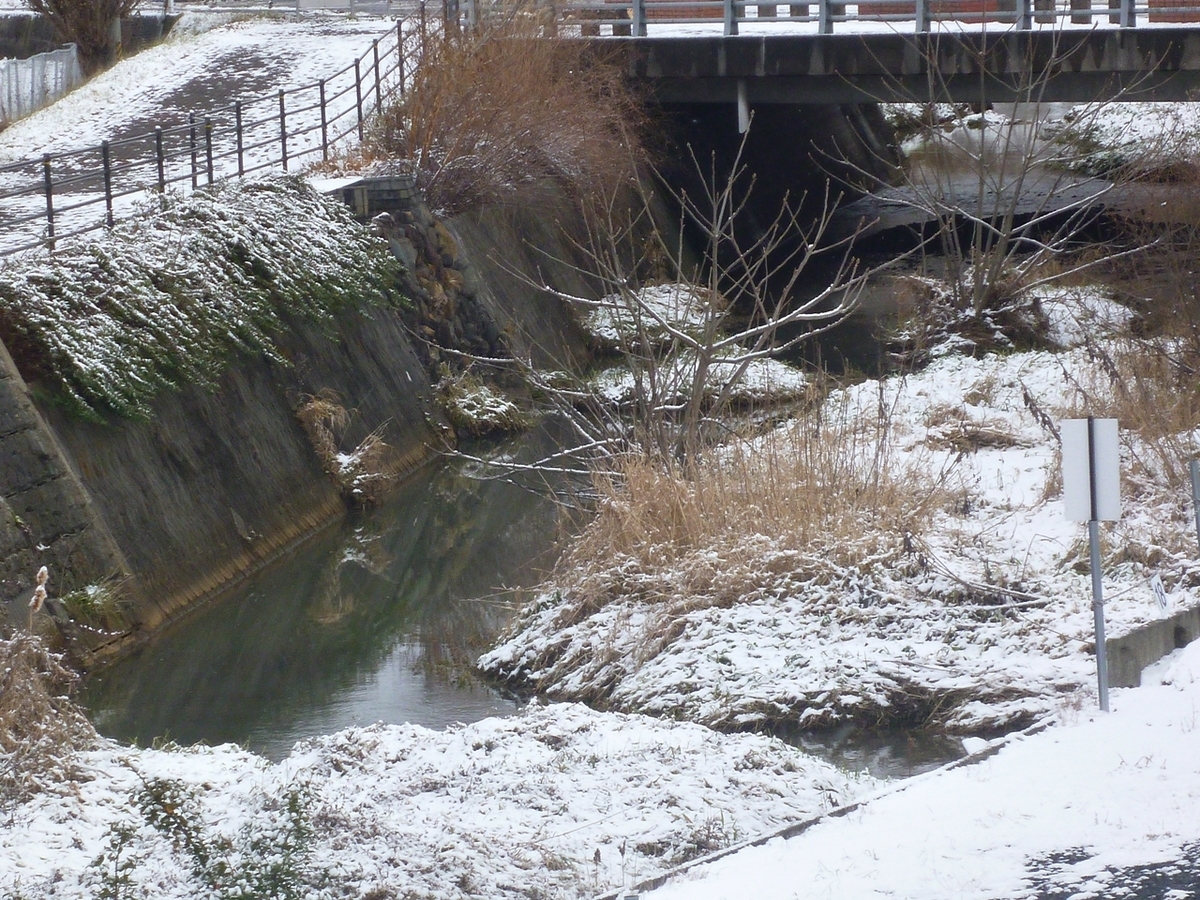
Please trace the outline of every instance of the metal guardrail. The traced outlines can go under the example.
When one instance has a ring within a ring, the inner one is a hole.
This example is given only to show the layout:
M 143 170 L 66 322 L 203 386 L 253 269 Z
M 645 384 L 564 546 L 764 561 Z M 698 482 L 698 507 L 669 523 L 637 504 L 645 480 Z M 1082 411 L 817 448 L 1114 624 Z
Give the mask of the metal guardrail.
M 547 9 L 547 25 L 555 31 L 591 36 L 647 36 L 649 26 L 720 25 L 725 36 L 737 35 L 743 27 L 753 26 L 755 35 L 790 24 L 804 27 L 791 30 L 822 34 L 862 30 L 863 25 L 895 29 L 910 22 L 914 33 L 929 32 L 939 27 L 996 23 L 1024 30 L 1065 25 L 1133 27 L 1139 23 L 1200 23 L 1200 0 L 966 0 L 859 0 L 851 3 L 829 0 L 798 3 L 762 3 L 755 0 L 614 0 L 610 2 L 570 2 L 555 4 Z M 464 0 L 467 23 L 476 24 L 487 12 L 479 0 Z
M 190 114 L 187 122 L 73 151 L 53 153 L 0 166 L 0 257 L 41 247 L 52 251 L 59 241 L 111 226 L 120 217 L 133 212 L 148 198 L 171 189 L 192 190 L 224 177 L 238 177 L 269 170 L 294 171 L 300 164 L 325 160 L 362 137 L 368 116 L 382 111 L 385 97 L 396 90 L 403 96 L 407 58 L 405 20 L 399 20 L 388 34 L 374 41 L 369 50 L 347 67 L 322 80 L 235 103 L 200 114 Z

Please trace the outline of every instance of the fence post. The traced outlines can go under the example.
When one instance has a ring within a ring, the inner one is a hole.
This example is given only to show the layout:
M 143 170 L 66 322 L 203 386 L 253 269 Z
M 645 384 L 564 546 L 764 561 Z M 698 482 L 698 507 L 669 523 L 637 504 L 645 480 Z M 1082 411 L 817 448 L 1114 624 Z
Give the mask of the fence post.
M 1033 22 L 1032 0 L 1018 0 L 1018 20 L 1017 27 L 1021 30 L 1031 30 Z
M 198 169 L 197 160 L 197 137 L 194 113 L 189 113 L 189 139 L 191 171 L 191 184 L 194 191 L 198 186 L 197 173 Z
M 285 92 L 281 88 L 278 93 L 279 103 L 280 136 L 282 156 L 282 167 L 285 173 L 288 170 L 287 134 L 286 129 L 285 106 Z
M 212 185 L 214 180 L 213 155 L 213 146 L 212 141 L 213 129 L 211 118 L 206 117 L 204 125 L 205 133 L 205 145 L 207 184 Z
M 399 90 L 402 100 L 405 94 L 406 84 L 404 41 L 402 23 L 398 21 L 396 26 L 397 34 L 397 45 L 399 84 Z
M 105 194 L 106 214 L 106 226 L 111 229 L 114 223 L 112 197 L 110 145 L 108 140 L 104 140 L 101 145 L 102 168 Z
M 160 195 L 165 194 L 165 159 L 163 145 L 162 129 L 160 125 L 155 127 L 155 151 L 158 182 L 158 190 Z
M 356 59 L 354 65 L 355 79 L 357 122 L 358 135 L 360 142 L 363 138 L 363 114 L 362 89 L 360 67 L 360 61 Z
M 234 109 L 235 113 L 236 149 L 238 172 L 239 178 L 244 176 L 244 150 L 243 131 L 242 110 L 240 101 L 235 101 Z
M 328 146 L 328 127 L 326 103 L 326 83 L 323 79 L 318 82 L 319 92 L 320 121 L 322 160 L 327 161 L 329 157 Z
M 43 165 L 44 187 L 46 203 L 48 247 L 52 252 L 55 248 L 55 236 L 52 175 L 51 168 L 51 156 L 48 152 L 43 157 Z
M 647 29 L 645 0 L 632 0 L 632 8 L 631 12 L 633 21 L 632 32 L 633 36 L 642 37 L 647 36 Z
M 380 64 L 378 44 L 378 40 L 374 40 L 372 46 L 375 89 L 375 99 L 376 113 L 381 115 L 382 111 L 381 83 L 380 74 Z
M 929 9 L 928 0 L 916 0 L 915 7 L 915 25 L 917 33 L 926 33 L 930 31 Z M 1028 0 L 1019 0 L 1027 4 Z
M 733 36 L 738 34 L 738 25 L 736 13 L 736 0 L 724 0 L 723 8 L 724 28 L 724 34 L 727 36 Z

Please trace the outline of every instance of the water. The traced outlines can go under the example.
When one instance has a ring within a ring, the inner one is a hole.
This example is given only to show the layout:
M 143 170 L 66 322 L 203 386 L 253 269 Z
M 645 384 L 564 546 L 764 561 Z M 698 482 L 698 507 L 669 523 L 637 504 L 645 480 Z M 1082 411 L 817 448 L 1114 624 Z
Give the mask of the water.
M 449 465 L 418 478 L 383 507 L 328 530 L 159 637 L 135 655 L 90 678 L 82 698 L 102 734 L 143 745 L 166 738 L 183 744 L 236 742 L 276 760 L 286 755 L 296 741 L 356 725 L 410 722 L 434 728 L 516 711 L 518 704 L 471 677 L 469 664 L 509 618 L 516 598 L 500 588 L 534 584 L 552 561 L 559 509 L 545 491 L 525 490 L 506 481 L 467 478 L 459 466 Z M 526 454 L 537 453 L 536 437 L 520 448 Z

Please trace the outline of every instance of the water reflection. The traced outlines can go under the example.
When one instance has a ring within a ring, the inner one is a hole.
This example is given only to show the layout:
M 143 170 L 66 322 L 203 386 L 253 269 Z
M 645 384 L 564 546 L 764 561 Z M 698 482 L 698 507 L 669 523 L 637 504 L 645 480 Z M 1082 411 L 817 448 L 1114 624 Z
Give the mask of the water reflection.
M 358 724 L 408 721 L 432 727 L 515 711 L 516 704 L 471 678 L 463 663 L 473 659 L 509 616 L 512 598 L 497 594 L 497 587 L 530 584 L 548 563 L 557 528 L 557 508 L 544 492 L 527 491 L 504 481 L 479 481 L 448 465 L 404 489 L 384 507 L 316 537 L 230 595 L 186 620 L 132 657 L 95 676 L 86 687 L 85 700 L 101 733 L 143 745 L 164 736 L 182 743 L 236 741 L 274 759 L 284 756 L 296 740 Z M 520 451 L 535 455 L 545 439 L 533 438 Z

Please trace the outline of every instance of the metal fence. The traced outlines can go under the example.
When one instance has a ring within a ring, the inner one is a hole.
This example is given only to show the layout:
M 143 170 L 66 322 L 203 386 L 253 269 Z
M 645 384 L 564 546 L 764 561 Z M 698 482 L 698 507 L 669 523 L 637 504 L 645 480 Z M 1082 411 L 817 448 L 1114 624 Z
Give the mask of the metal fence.
M 368 116 L 382 111 L 386 96 L 405 90 L 406 41 L 410 36 L 402 20 L 349 66 L 317 82 L 239 101 L 229 106 L 189 115 L 186 122 L 158 127 L 145 133 L 70 152 L 55 153 L 0 166 L 0 256 L 41 247 L 53 250 L 58 241 L 113 225 L 115 219 L 133 212 L 151 196 L 173 189 L 192 190 L 221 178 L 274 170 L 286 172 L 329 158 L 362 138 Z
M 0 124 L 5 124 L 30 114 L 50 104 L 83 81 L 75 43 L 49 52 L 36 54 L 26 59 L 0 59 Z

